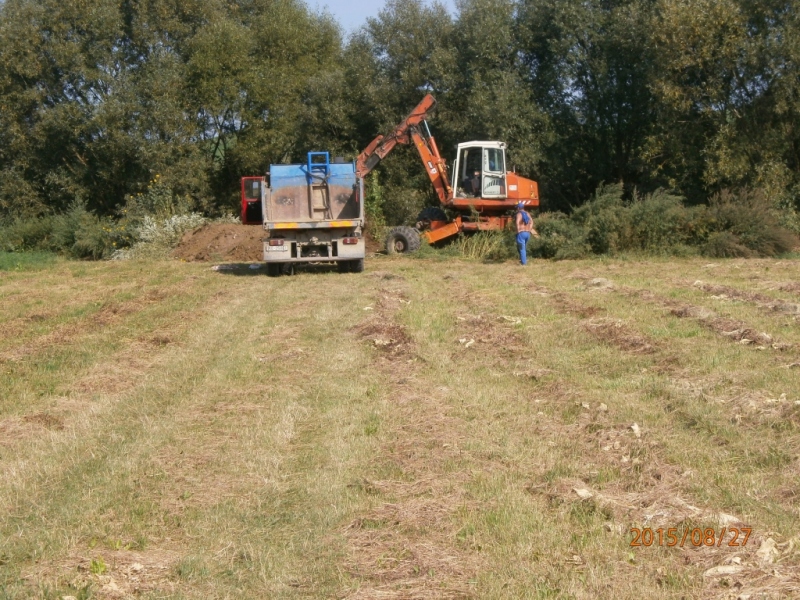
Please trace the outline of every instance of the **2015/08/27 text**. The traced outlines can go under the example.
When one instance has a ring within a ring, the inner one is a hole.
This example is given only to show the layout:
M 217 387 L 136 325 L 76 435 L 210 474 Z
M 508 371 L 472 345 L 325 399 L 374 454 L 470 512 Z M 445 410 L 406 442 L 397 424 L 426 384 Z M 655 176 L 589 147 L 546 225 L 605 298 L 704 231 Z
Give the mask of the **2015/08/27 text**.
M 684 528 L 681 535 L 676 528 L 660 528 L 656 529 L 648 528 L 631 528 L 630 532 L 634 535 L 629 546 L 643 546 L 648 547 L 654 545 L 672 547 L 676 546 L 683 547 L 688 544 L 695 547 L 704 546 L 721 546 L 726 536 L 731 534 L 726 546 L 735 547 L 742 547 L 746 545 L 753 528 L 743 527 L 739 528 L 731 527 L 724 527 L 718 532 L 713 528 Z

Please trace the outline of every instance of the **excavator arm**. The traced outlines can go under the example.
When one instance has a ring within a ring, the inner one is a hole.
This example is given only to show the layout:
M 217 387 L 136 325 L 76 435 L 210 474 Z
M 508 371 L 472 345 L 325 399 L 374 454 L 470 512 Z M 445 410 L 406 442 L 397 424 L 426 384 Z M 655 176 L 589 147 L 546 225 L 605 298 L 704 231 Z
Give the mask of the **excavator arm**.
M 428 94 L 423 99 L 411 113 L 386 136 L 378 136 L 361 152 L 356 161 L 356 172 L 359 177 L 363 178 L 384 158 L 392 151 L 397 144 L 407 144 L 412 143 L 416 146 L 429 177 L 439 198 L 440 202 L 444 205 L 451 201 L 453 196 L 452 189 L 447 177 L 447 170 L 444 159 L 440 155 L 436 142 L 429 130 L 425 121 L 429 111 L 434 107 L 436 102 L 432 95 Z

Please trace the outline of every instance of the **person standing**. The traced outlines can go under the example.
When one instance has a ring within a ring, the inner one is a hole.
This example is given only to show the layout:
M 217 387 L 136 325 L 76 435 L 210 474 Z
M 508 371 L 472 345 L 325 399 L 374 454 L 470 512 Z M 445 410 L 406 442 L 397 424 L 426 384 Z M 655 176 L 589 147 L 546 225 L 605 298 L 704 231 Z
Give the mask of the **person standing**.
M 527 265 L 527 252 L 526 245 L 532 233 L 536 237 L 540 236 L 533 226 L 533 220 L 531 216 L 524 208 L 524 203 L 520 201 L 517 205 L 517 211 L 515 216 L 516 232 L 516 242 L 520 257 L 520 265 Z

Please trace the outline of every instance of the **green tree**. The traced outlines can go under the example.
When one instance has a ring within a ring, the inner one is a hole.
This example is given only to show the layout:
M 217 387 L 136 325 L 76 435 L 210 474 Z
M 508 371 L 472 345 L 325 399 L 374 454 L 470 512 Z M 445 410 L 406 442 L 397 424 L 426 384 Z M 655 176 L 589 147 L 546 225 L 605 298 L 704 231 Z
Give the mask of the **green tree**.
M 551 134 L 546 137 L 545 159 L 542 166 L 543 194 L 549 206 L 564 208 L 581 203 L 603 181 L 624 183 L 628 188 L 648 184 L 641 154 L 641 149 L 655 119 L 649 83 L 653 62 L 653 50 L 650 40 L 649 18 L 651 7 L 649 0 L 619 0 L 603 1 L 553 0 L 533 1 L 523 0 L 518 7 L 518 46 L 525 68 L 525 76 L 536 102 L 549 117 Z

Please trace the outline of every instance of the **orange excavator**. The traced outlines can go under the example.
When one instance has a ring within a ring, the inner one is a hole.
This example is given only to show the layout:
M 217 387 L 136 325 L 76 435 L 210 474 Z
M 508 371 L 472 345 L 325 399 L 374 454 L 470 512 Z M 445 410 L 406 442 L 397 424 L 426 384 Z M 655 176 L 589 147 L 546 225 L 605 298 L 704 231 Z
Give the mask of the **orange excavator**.
M 512 212 L 520 201 L 529 208 L 539 206 L 538 182 L 518 176 L 515 172 L 506 170 L 505 143 L 494 141 L 475 141 L 458 144 L 451 180 L 448 176 L 447 166 L 427 125 L 426 118 L 435 105 L 435 99 L 428 93 L 417 106 L 389 135 L 376 137 L 356 159 L 356 174 L 362 179 L 399 144 L 415 144 L 442 207 L 430 207 L 423 210 L 418 217 L 416 227 L 400 226 L 390 230 L 385 244 L 389 254 L 412 252 L 418 249 L 423 236 L 429 244 L 441 241 L 461 233 L 503 229 L 514 220 Z M 456 215 L 450 219 L 444 209 Z

